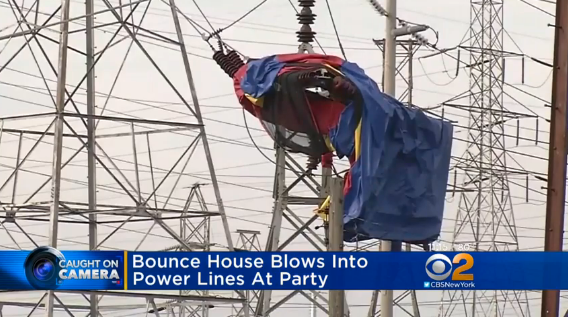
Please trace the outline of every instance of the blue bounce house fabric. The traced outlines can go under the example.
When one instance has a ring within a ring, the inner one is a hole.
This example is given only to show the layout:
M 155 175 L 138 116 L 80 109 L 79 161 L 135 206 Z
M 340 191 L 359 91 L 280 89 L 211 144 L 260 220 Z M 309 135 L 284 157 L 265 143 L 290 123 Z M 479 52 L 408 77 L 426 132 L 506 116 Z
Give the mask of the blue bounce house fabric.
M 408 108 L 395 99 L 381 92 L 375 82 L 364 73 L 356 64 L 345 62 L 340 71 L 358 87 L 363 99 L 363 107 L 361 117 L 361 152 L 351 169 L 351 186 L 346 190 L 345 203 L 345 241 L 359 241 L 373 238 L 386 240 L 428 243 L 437 239 L 441 230 L 451 154 L 453 126 L 448 122 L 426 116 L 422 111 Z M 350 156 L 354 150 L 354 132 L 360 120 L 354 114 L 354 105 L 350 104 L 344 111 L 338 124 L 331 134 L 332 143 L 339 156 Z
M 331 131 L 330 139 L 338 155 L 352 157 L 355 150 L 355 130 L 361 121 L 361 153 L 350 169 L 351 183 L 345 190 L 344 241 L 358 241 L 370 239 L 394 240 L 393 249 L 400 249 L 400 241 L 427 243 L 439 238 L 442 223 L 452 144 L 453 126 L 448 122 L 427 116 L 422 111 L 410 108 L 380 91 L 377 84 L 356 64 L 325 56 L 308 55 L 307 59 L 311 58 L 339 60 L 340 70 L 358 89 L 362 98 L 362 113 L 356 110 L 354 101 L 345 107 L 337 124 Z M 279 72 L 287 65 L 279 56 L 269 56 L 248 63 L 246 72 L 240 83 L 243 91 L 251 96 L 260 97 L 272 89 Z

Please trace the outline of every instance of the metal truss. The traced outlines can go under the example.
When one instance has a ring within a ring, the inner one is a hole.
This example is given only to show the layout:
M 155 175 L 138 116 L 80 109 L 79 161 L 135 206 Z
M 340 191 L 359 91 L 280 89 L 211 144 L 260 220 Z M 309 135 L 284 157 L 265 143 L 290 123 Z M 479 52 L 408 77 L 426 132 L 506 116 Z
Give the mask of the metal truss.
M 261 243 L 258 236 L 261 234 L 260 231 L 243 229 L 239 229 L 236 231 L 239 235 L 235 248 L 236 250 L 257 251 L 262 251 Z
M 239 235 L 235 246 L 235 250 L 238 251 L 249 252 L 254 251 L 258 252 L 262 251 L 261 243 L 259 237 L 261 231 L 243 229 L 239 229 L 236 231 Z M 258 290 L 247 290 L 244 291 L 247 303 L 249 303 L 249 308 L 252 312 L 255 308 L 251 303 L 257 303 L 260 295 Z M 233 305 L 231 317 L 244 316 L 244 309 L 243 305 Z
M 405 39 L 401 40 L 396 40 L 397 47 L 396 48 L 396 78 L 402 80 L 406 86 L 405 89 L 398 93 L 397 98 L 400 101 L 410 106 L 413 106 L 413 87 L 414 89 L 413 77 L 414 57 L 422 45 L 418 41 L 411 39 Z M 385 39 L 373 40 L 382 53 L 382 59 L 384 65 L 385 53 Z M 384 73 L 383 78 L 380 83 L 384 83 Z
M 311 211 L 321 204 L 329 192 L 329 183 L 332 173 L 331 168 L 323 168 L 319 177 L 302 167 L 298 160 L 290 154 L 278 148 L 276 156 L 276 173 L 275 184 L 274 203 L 273 216 L 267 241 L 265 251 L 327 251 L 327 246 L 325 234 L 315 230 L 322 227 L 320 218 Z M 254 309 L 256 316 L 268 316 L 277 308 L 281 307 L 294 298 L 300 298 L 313 306 L 313 312 L 319 311 L 324 315 L 329 314 L 329 303 L 326 292 L 315 290 L 303 290 L 286 293 L 280 292 L 277 300 L 272 300 L 274 291 L 261 291 L 258 301 L 251 298 L 251 305 Z M 410 316 L 420 316 L 414 291 L 405 291 L 396 293 L 394 300 L 395 312 Z M 371 248 L 376 249 L 379 241 L 370 241 L 344 247 L 346 251 L 369 252 Z M 291 173 L 294 179 L 289 186 L 285 184 L 285 173 Z M 402 303 L 410 298 L 412 302 L 413 310 L 408 310 Z M 380 316 L 380 310 L 376 304 L 371 316 Z M 344 316 L 350 316 L 349 307 L 346 302 Z M 281 229 L 289 226 L 295 230 L 290 231 Z M 302 245 L 299 249 L 293 245 L 297 243 Z M 303 194 L 308 190 L 311 195 Z M 409 244 L 406 251 L 410 251 Z
M 189 244 L 193 251 L 201 251 L 206 252 L 211 250 L 215 245 L 211 243 L 211 217 L 194 218 L 194 219 L 186 217 L 193 209 L 208 211 L 208 207 L 201 189 L 204 184 L 198 182 L 192 186 L 188 197 L 184 207 L 182 216 L 180 219 L 180 236 L 185 242 Z M 170 301 L 157 309 L 163 309 L 173 316 L 200 316 L 205 317 L 209 316 L 209 310 L 216 307 L 210 303 L 200 303 L 197 305 L 191 305 L 181 301 Z M 179 295 L 186 296 L 197 296 L 208 297 L 210 292 L 206 290 L 182 290 Z M 161 251 L 186 251 L 183 245 L 177 244 Z M 192 208 L 192 204 L 197 206 Z
M 189 20 L 173 1 L 141 0 L 117 5 L 105 0 L 95 3 L 91 0 L 77 13 L 70 0 L 63 0 L 58 7 L 37 1 L 30 3 L 9 2 L 15 25 L 0 32 L 0 74 L 10 79 L 9 89 L 2 89 L 2 98 L 9 101 L 0 118 L 0 249 L 31 249 L 43 244 L 64 249 L 107 250 L 210 250 L 209 223 L 211 217 L 221 217 L 226 241 L 222 248 L 234 249 L 193 78 L 180 20 Z M 210 308 L 219 303 L 244 305 L 244 316 L 248 315 L 245 294 L 237 291 L 238 298 L 205 293 L 193 294 L 186 292 L 174 295 L 131 292 L 85 291 L 19 292 L 27 296 L 11 298 L 17 293 L 0 293 L 0 310 L 31 308 L 31 314 L 45 308 L 47 316 L 63 314 L 73 316 L 78 312 L 93 316 L 123 309 L 137 310 L 159 316 L 162 311 L 169 313 L 177 305 L 179 316 L 191 316 L 196 310 L 205 317 Z M 157 5 L 166 6 L 173 31 L 173 39 L 146 26 L 148 10 Z M 200 166 L 207 171 L 215 202 L 215 210 L 209 211 L 199 185 L 187 188 L 196 181 L 190 170 Z M 129 58 L 145 64 L 142 69 L 155 71 L 144 87 L 142 77 L 126 71 L 125 63 Z M 179 76 L 172 76 L 163 61 L 156 58 L 156 45 L 172 54 L 167 61 L 178 61 L 173 71 Z M 149 91 L 169 96 L 170 103 L 136 99 Z M 124 76 L 131 85 L 116 93 Z M 5 94 L 17 90 L 25 99 Z M 20 56 L 25 59 L 25 64 L 17 63 Z M 137 115 L 150 109 L 151 114 Z M 99 36 L 95 46 L 95 31 Z M 129 93 L 137 97 L 123 97 Z M 177 117 L 171 118 L 172 110 Z
M 321 184 L 314 176 L 311 170 L 306 169 L 294 159 L 291 154 L 275 144 L 276 153 L 273 197 L 274 201 L 273 214 L 265 247 L 265 251 L 274 252 L 292 249 L 288 246 L 301 235 L 309 244 L 309 250 L 326 251 L 327 247 L 326 240 L 311 227 L 320 217 L 312 213 L 307 219 L 294 211 L 292 206 L 311 206 L 315 209 L 329 193 L 329 183 L 331 176 L 331 168 L 323 168 Z M 327 298 L 323 296 L 321 292 L 311 291 L 294 291 L 287 294 L 273 304 L 273 290 L 264 290 L 259 292 L 259 297 L 254 311 L 256 316 L 268 316 L 276 309 L 297 295 L 300 295 L 327 314 L 329 314 Z M 290 192 L 300 183 L 306 186 L 311 195 L 294 196 Z M 281 242 L 284 220 L 296 230 Z M 298 49 L 298 53 L 313 53 L 313 47 L 308 43 L 301 43 Z M 296 178 L 290 185 L 286 186 L 286 172 L 291 172 Z
M 469 117 L 467 150 L 458 160 L 455 167 L 466 175 L 462 188 L 452 244 L 455 251 L 463 251 L 460 246 L 469 245 L 477 251 L 518 251 L 519 247 L 509 186 L 506 149 L 504 125 L 510 114 L 503 105 L 504 89 L 504 69 L 505 57 L 512 54 L 503 51 L 503 1 L 471 1 L 470 47 L 463 47 L 470 52 L 470 94 L 455 97 L 453 101 L 469 96 Z M 464 315 L 469 316 L 507 316 L 511 315 L 530 316 L 529 304 L 526 291 L 445 291 L 443 296 L 438 316 Z

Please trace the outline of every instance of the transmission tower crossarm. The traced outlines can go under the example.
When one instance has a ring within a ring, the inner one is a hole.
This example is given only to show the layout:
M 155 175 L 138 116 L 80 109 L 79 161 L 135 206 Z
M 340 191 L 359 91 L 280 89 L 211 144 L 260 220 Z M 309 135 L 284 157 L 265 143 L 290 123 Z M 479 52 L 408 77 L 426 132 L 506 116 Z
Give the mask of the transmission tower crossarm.
M 552 93 L 550 129 L 549 158 L 545 232 L 545 251 L 558 252 L 563 250 L 563 239 L 566 185 L 567 143 L 567 118 L 568 52 L 568 0 L 556 0 L 555 40 L 554 51 Z M 559 317 L 559 290 L 543 290 L 541 317 Z

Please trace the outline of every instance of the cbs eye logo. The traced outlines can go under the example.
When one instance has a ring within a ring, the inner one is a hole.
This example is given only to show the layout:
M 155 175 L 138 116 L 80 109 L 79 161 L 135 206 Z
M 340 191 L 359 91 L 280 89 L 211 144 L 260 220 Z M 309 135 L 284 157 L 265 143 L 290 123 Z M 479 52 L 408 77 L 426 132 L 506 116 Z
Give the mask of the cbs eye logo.
M 428 276 L 435 281 L 442 281 L 446 279 L 451 275 L 451 280 L 456 281 L 473 281 L 473 274 L 463 274 L 473 267 L 474 261 L 473 257 L 467 253 L 460 253 L 455 255 L 452 260 L 447 256 L 443 254 L 435 254 L 429 257 L 426 262 L 425 269 Z M 453 265 L 457 265 L 463 263 L 455 268 L 453 268 Z

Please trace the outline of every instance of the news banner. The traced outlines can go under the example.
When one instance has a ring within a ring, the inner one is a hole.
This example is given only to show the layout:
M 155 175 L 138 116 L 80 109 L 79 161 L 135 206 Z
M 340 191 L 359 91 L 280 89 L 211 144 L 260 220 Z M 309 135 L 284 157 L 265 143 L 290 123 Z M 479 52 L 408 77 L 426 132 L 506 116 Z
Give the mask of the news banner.
M 553 289 L 568 290 L 568 253 L 534 252 L 304 252 L 140 252 L 114 251 L 62 251 L 49 247 L 41 247 L 31 251 L 0 251 L 0 287 L 5 290 L 189 290 L 335 290 L 410 290 L 425 289 L 534 290 Z

